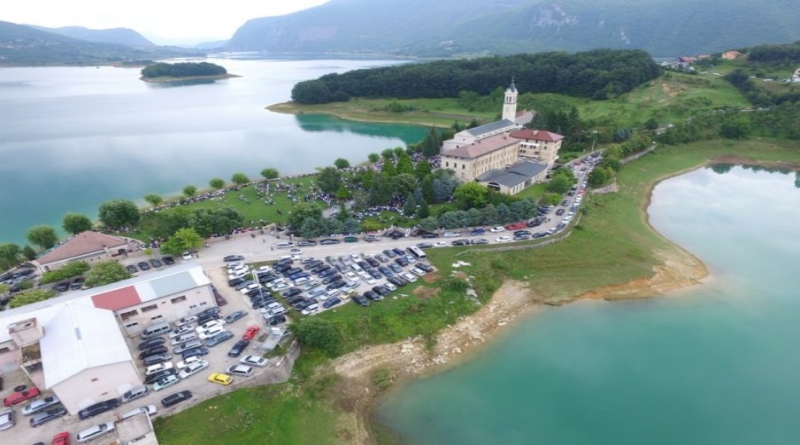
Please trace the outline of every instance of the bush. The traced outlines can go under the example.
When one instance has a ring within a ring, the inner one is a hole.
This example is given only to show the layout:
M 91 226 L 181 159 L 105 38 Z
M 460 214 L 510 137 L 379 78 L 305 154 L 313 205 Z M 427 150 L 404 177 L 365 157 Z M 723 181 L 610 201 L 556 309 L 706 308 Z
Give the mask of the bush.
M 90 268 L 89 264 L 80 260 L 79 262 L 75 262 L 69 263 L 60 269 L 44 273 L 40 281 L 40 284 L 46 284 L 60 281 L 78 276 L 88 271 Z

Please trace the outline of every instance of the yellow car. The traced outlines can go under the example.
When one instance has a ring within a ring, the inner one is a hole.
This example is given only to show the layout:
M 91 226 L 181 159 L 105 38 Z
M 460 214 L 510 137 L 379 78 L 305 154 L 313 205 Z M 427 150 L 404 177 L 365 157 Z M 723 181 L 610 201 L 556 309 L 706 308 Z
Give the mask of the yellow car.
M 213 373 L 208 377 L 208 381 L 214 383 L 229 386 L 232 382 L 232 378 L 230 375 L 222 373 Z

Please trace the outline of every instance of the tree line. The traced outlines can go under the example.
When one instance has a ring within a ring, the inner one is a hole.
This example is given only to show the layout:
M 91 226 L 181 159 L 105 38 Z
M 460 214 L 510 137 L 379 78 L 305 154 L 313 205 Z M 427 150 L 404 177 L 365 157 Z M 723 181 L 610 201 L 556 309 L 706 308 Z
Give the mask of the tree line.
M 488 57 L 465 60 L 447 60 L 350 71 L 342 74 L 335 73 L 299 83 L 292 89 L 292 101 L 303 104 L 314 104 L 348 100 L 352 97 L 434 98 L 450 97 L 457 98 L 462 91 L 470 91 L 485 96 L 501 85 L 508 85 L 512 77 L 521 92 L 556 93 L 595 99 L 606 99 L 616 97 L 660 75 L 660 68 L 646 51 L 599 49 L 578 53 L 554 52 Z
M 748 51 L 748 61 L 757 62 L 783 62 L 800 63 L 800 40 L 792 43 L 775 45 L 761 45 L 754 47 Z
M 170 77 L 210 76 L 227 74 L 227 70 L 223 67 L 212 63 L 205 62 L 193 63 L 185 62 L 172 64 L 164 63 L 157 63 L 146 67 L 141 70 L 141 74 L 145 78 Z

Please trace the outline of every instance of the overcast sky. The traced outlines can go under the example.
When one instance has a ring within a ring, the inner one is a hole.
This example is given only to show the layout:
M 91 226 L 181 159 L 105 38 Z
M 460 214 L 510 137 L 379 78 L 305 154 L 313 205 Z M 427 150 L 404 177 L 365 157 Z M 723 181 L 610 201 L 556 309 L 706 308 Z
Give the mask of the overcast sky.
M 282 15 L 325 3 L 329 0 L 223 0 L 219 1 L 187 0 L 138 0 L 134 1 L 104 0 L 5 0 L 0 11 L 0 20 L 21 24 L 30 24 L 48 27 L 79 26 L 95 29 L 123 27 L 134 29 L 158 44 L 197 43 L 205 41 L 229 39 L 237 29 L 249 19 L 261 17 Z

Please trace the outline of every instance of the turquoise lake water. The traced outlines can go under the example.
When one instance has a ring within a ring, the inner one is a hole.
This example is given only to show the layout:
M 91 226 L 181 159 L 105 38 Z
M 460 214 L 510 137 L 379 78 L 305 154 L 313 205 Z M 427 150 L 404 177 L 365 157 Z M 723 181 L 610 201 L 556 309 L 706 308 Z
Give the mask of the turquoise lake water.
M 795 175 L 734 168 L 722 175 L 707 167 L 669 180 L 656 186 L 649 213 L 653 226 L 671 240 L 691 251 L 708 265 L 712 275 L 705 284 L 651 300 L 620 302 L 584 302 L 544 310 L 517 325 L 466 364 L 440 374 L 413 382 L 390 397 L 378 411 L 377 418 L 401 437 L 404 443 L 416 445 L 529 444 L 796 444 L 800 438 L 800 352 L 800 190 L 795 185 Z
M 265 106 L 289 100 L 293 84 L 333 72 L 393 64 L 399 61 L 351 60 L 210 60 L 243 77 L 188 85 L 154 84 L 139 81 L 139 68 L 88 67 L 0 68 L 0 242 L 23 242 L 26 229 L 39 223 L 60 227 L 62 215 L 73 210 L 94 217 L 99 203 L 119 197 L 143 203 L 142 197 L 147 194 L 178 195 L 186 184 L 206 188 L 210 179 L 217 177 L 229 180 L 234 172 L 243 172 L 255 179 L 264 167 L 276 168 L 283 174 L 308 173 L 321 166 L 331 165 L 336 158 L 343 157 L 354 163 L 364 161 L 369 153 L 420 141 L 428 130 L 422 127 L 351 122 L 320 115 L 282 115 L 265 110 Z

